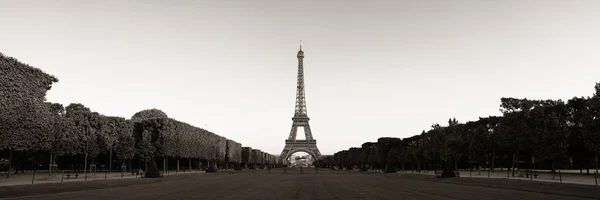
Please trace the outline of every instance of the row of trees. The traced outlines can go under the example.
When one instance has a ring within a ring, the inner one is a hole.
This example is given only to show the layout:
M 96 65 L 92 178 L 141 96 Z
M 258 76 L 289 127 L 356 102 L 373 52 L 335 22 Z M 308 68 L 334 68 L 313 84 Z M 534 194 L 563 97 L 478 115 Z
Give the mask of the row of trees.
M 261 168 L 266 166 L 267 167 L 281 166 L 285 163 L 282 163 L 281 159 L 280 161 L 277 156 L 271 155 L 258 149 L 253 149 L 250 147 L 242 147 L 241 156 L 241 164 L 246 168 L 252 169 Z
M 167 170 L 168 160 L 177 160 L 177 169 L 179 169 L 179 159 L 187 159 L 189 170 L 195 167 L 215 171 L 219 168 L 240 168 L 242 163 L 254 166 L 273 166 L 281 165 L 274 156 L 254 149 L 257 153 L 249 159 L 243 160 L 243 149 L 241 144 L 203 129 L 170 118 L 163 112 L 157 109 L 151 109 L 138 112 L 129 119 L 101 115 L 78 103 L 74 103 L 65 107 L 57 103 L 46 102 L 45 94 L 58 79 L 38 69 L 22 63 L 13 58 L 0 54 L 0 115 L 0 158 L 8 156 L 9 168 L 13 165 L 13 160 L 18 160 L 22 165 L 27 162 L 37 165 L 44 163 L 50 168 L 52 164 L 67 165 L 77 168 L 82 156 L 85 172 L 89 161 L 95 164 L 95 158 L 103 157 L 112 171 L 114 159 L 123 164 L 129 162 L 129 168 L 138 161 L 146 164 L 147 176 L 157 176 L 159 172 L 156 160 L 162 160 L 162 169 Z M 21 156 L 20 160 L 13 157 L 15 153 Z M 40 160 L 39 157 L 46 157 L 50 160 Z M 26 161 L 28 157 L 38 158 Z
M 165 117 L 160 117 L 166 114 L 156 110 L 141 111 L 148 112 L 160 113 L 158 117 L 150 114 L 146 114 L 147 118 L 143 119 L 138 119 L 134 116 L 131 120 L 136 121 L 133 129 L 133 136 L 135 139 L 135 146 L 130 146 L 130 148 L 135 148 L 137 153 L 143 161 L 154 165 L 155 160 L 162 158 L 165 167 L 168 158 L 179 158 L 188 159 L 189 168 L 193 168 L 192 166 L 193 160 L 197 160 L 198 168 L 202 168 L 202 164 L 208 164 L 208 171 L 213 172 L 220 168 L 233 168 L 239 170 L 246 168 L 250 165 L 250 169 L 266 167 L 273 167 L 281 165 L 276 157 L 272 155 L 250 147 L 242 147 L 241 144 L 203 129 Z M 154 168 L 150 165 L 148 169 Z M 249 149 L 252 153 L 248 154 Z
M 600 83 L 596 83 L 593 97 L 574 97 L 566 102 L 559 100 L 535 100 L 511 98 L 502 98 L 500 108 L 503 115 L 479 118 L 479 120 L 460 123 L 455 119 L 449 119 L 448 124 L 444 126 L 437 124 L 433 124 L 430 130 L 424 131 L 420 134 L 404 139 L 387 137 L 379 138 L 377 142 L 368 142 L 359 147 L 355 147 L 335 153 L 333 156 L 325 157 L 314 163 L 322 167 L 336 166 L 349 169 L 360 168 L 364 170 L 371 168 L 383 169 L 388 172 L 393 172 L 399 169 L 429 169 L 440 170 L 445 167 L 444 172 L 446 176 L 454 176 L 453 170 L 461 168 L 468 169 L 484 167 L 493 169 L 497 167 L 528 169 L 532 167 L 550 169 L 563 168 L 580 169 L 581 174 L 585 168 L 589 175 L 589 168 L 598 169 L 598 154 L 600 150 Z

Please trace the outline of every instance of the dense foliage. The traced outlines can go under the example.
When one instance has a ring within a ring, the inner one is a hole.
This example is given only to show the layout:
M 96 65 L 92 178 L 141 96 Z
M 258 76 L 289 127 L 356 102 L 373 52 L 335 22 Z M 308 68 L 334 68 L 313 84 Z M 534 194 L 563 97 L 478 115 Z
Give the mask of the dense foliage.
M 52 84 L 59 81 L 56 77 L 46 74 L 41 70 L 20 62 L 14 58 L 8 57 L 0 53 L 0 123 L 0 149 L 28 150 L 32 151 L 45 150 L 49 149 L 48 138 L 44 135 L 49 134 L 44 130 L 48 130 L 52 125 L 52 116 L 46 104 L 44 104 L 46 92 L 51 88 Z M 38 146 L 38 142 L 44 143 Z
M 145 109 L 147 110 L 143 110 L 136 113 L 130 119 L 137 122 L 138 121 L 149 119 L 158 118 L 168 118 L 168 116 L 162 111 L 158 109 Z

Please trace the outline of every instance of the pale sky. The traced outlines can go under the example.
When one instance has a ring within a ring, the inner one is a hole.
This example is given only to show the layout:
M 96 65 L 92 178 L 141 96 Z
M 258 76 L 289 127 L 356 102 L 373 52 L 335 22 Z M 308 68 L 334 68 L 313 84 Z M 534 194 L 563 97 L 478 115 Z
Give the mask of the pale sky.
M 170 117 L 211 131 L 249 146 L 277 155 L 282 151 L 291 127 L 294 108 L 297 66 L 296 54 L 301 39 L 305 56 L 305 73 L 307 108 L 313 135 L 322 154 L 329 154 L 384 137 L 409 137 L 429 128 L 434 123 L 446 124 L 448 118 L 455 117 L 461 122 L 475 120 L 482 116 L 497 115 L 501 97 L 544 99 L 562 99 L 592 95 L 594 83 L 600 81 L 600 0 L 411 0 L 337 0 L 305 1 L 257 0 L 171 1 L 97 0 L 0 0 L 0 52 L 57 76 L 60 80 L 47 95 L 48 101 L 66 104 L 79 102 L 102 114 L 129 118 L 137 111 L 152 108 L 162 109 Z

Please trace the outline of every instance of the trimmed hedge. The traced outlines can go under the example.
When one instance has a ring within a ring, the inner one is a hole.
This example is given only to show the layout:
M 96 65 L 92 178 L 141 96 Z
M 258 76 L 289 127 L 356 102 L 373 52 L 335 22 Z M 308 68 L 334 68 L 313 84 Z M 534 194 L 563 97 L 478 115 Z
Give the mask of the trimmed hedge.
M 59 79 L 40 70 L 0 53 L 0 98 L 4 99 L 0 103 L 0 150 L 47 152 L 51 154 L 50 163 L 57 156 L 86 154 L 89 159 L 93 159 L 101 154 L 110 155 L 111 163 L 113 156 L 122 161 L 133 159 L 136 155 L 143 161 L 147 161 L 150 167 L 156 167 L 154 157 L 173 158 L 194 158 L 206 161 L 236 163 L 273 164 L 277 158 L 259 150 L 248 147 L 242 148 L 242 144 L 189 124 L 168 118 L 167 114 L 158 109 L 147 109 L 135 113 L 130 120 L 120 117 L 105 116 L 95 112 L 79 103 L 73 103 L 65 107 L 58 103 L 44 102 L 46 93 Z
M 242 159 L 242 146 L 241 144 L 234 141 L 228 139 L 226 145 L 227 143 L 227 151 L 226 158 L 226 162 L 241 163 Z

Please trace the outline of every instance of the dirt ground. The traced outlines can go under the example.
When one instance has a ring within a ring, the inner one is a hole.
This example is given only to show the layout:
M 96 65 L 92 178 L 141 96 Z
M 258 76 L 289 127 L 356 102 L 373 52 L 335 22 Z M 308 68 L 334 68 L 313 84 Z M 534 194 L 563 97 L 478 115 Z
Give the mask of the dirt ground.
M 247 199 L 251 200 L 280 199 L 310 200 L 385 199 L 395 200 L 406 199 L 462 199 L 466 200 L 495 199 L 517 199 L 521 200 L 534 199 L 546 200 L 555 199 L 600 199 L 600 189 L 596 186 L 550 183 L 518 180 L 462 178 L 444 179 L 421 175 L 405 174 L 394 174 L 366 173 L 339 171 L 332 171 L 321 169 L 317 175 L 313 168 L 303 170 L 303 175 L 298 168 L 286 170 L 285 175 L 282 169 L 272 170 L 270 174 L 267 170 L 236 172 L 225 172 L 209 174 L 203 173 L 174 176 L 169 176 L 157 179 L 133 179 L 44 184 L 0 187 L 0 199 L 21 199 L 70 200 L 75 199 L 102 200 L 121 199 L 125 200 L 174 199 Z

